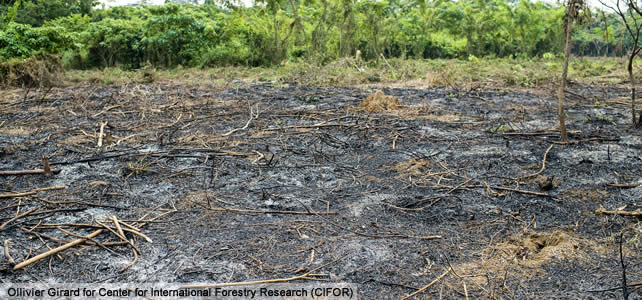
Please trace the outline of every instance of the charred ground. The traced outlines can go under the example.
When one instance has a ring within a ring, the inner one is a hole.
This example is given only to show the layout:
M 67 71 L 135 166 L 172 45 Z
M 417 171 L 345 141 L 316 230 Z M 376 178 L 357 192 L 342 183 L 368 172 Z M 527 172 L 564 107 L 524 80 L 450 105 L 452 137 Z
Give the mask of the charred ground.
M 553 96 L 542 91 L 421 89 L 382 88 L 383 94 L 399 98 L 401 104 L 384 111 L 359 107 L 375 88 L 306 87 L 237 82 L 225 88 L 204 85 L 144 84 L 79 86 L 27 94 L 22 90 L 4 91 L 0 104 L 0 164 L 2 171 L 41 168 L 41 154 L 46 155 L 57 173 L 49 177 L 41 175 L 3 176 L 0 181 L 3 194 L 61 185 L 67 188 L 2 198 L 0 221 L 6 224 L 0 234 L 17 262 L 74 239 L 57 227 L 84 235 L 100 227 L 96 222 L 112 216 L 138 226 L 153 242 L 137 237 L 134 243 L 141 251 L 134 265 L 131 245 L 78 246 L 14 272 L 5 258 L 0 264 L 2 282 L 231 282 L 291 277 L 315 270 L 331 282 L 359 283 L 362 299 L 380 299 L 382 294 L 397 298 L 415 291 L 452 267 L 453 272 L 420 296 L 491 298 L 573 297 L 618 298 L 622 291 L 590 292 L 622 286 L 617 240 L 619 232 L 625 231 L 624 256 L 630 283 L 642 280 L 639 218 L 594 214 L 600 206 L 610 210 L 627 205 L 626 210 L 639 209 L 642 202 L 642 163 L 642 133 L 629 127 L 628 90 L 572 84 L 567 95 L 571 144 L 560 146 L 556 125 L 556 104 Z M 103 233 L 94 239 L 100 242 L 120 242 L 113 233 Z M 103 148 L 96 147 L 101 122 L 106 122 Z M 536 181 L 551 179 L 551 190 L 542 190 Z M 539 172 L 546 152 L 546 165 L 540 176 L 527 176 Z M 14 221 L 13 217 L 31 209 L 35 211 Z M 613 187 L 608 184 L 633 184 L 631 188 Z M 632 297 L 642 297 L 634 287 Z

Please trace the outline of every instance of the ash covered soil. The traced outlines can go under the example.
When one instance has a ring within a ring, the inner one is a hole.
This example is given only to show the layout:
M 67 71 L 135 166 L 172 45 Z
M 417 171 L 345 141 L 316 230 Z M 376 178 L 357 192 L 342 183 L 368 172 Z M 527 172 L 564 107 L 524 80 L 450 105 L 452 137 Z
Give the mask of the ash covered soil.
M 642 203 L 642 131 L 630 128 L 630 106 L 627 89 L 572 84 L 566 97 L 571 144 L 559 145 L 554 94 L 540 91 L 420 89 L 382 89 L 385 94 L 399 98 L 401 107 L 380 111 L 359 106 L 375 89 L 343 87 L 304 87 L 238 83 L 226 88 L 159 83 L 58 88 L 25 94 L 25 90 L 2 91 L 0 106 L 0 171 L 43 168 L 41 155 L 46 155 L 55 175 L 0 176 L 0 237 L 17 263 L 73 240 L 108 225 L 116 229 L 110 216 L 138 228 L 151 242 L 126 230 L 125 234 L 140 252 L 134 262 L 133 248 L 107 229 L 90 241 L 15 271 L 5 256 L 0 263 L 0 282 L 163 282 L 174 283 L 250 281 L 292 277 L 309 273 L 324 274 L 316 279 L 357 284 L 362 299 L 398 298 L 418 290 L 448 270 L 453 270 L 418 297 L 471 298 L 621 298 L 621 269 L 618 249 L 619 233 L 624 232 L 623 257 L 629 282 L 642 282 L 641 226 L 637 217 L 594 213 L 598 209 L 635 211 Z M 105 122 L 102 148 L 97 146 L 101 122 Z M 642 298 L 639 286 L 630 288 L 632 298 Z M 33 189 L 62 186 L 66 188 L 37 191 Z M 21 197 L 13 192 L 30 192 Z

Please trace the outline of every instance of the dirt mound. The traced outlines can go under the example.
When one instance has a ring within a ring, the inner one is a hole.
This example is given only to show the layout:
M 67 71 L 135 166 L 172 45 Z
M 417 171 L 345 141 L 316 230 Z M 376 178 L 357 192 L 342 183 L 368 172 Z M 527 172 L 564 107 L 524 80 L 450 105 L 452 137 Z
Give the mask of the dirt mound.
M 48 54 L 42 54 L 23 60 L 5 62 L 0 64 L 0 86 L 29 87 L 50 87 L 58 84 L 60 76 L 63 71 L 61 60 L 57 56 Z
M 404 108 L 399 99 L 399 98 L 391 96 L 386 96 L 382 91 L 378 90 L 376 92 L 368 96 L 359 106 L 364 109 L 370 112 L 377 112 L 393 110 L 398 110 Z

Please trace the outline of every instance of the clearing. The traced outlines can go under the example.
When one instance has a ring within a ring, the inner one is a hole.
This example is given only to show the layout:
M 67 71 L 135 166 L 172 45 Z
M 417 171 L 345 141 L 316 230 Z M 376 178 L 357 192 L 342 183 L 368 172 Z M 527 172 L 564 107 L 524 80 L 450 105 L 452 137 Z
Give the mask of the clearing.
M 0 170 L 42 169 L 42 154 L 47 157 L 55 174 L 0 176 L 0 237 L 17 263 L 78 238 L 69 234 L 87 235 L 105 226 L 111 227 L 93 238 L 103 247 L 89 241 L 15 271 L 5 258 L 0 263 L 2 282 L 233 282 L 293 277 L 313 271 L 327 281 L 356 283 L 362 299 L 398 298 L 418 290 L 452 268 L 451 272 L 418 297 L 471 298 L 618 298 L 622 296 L 618 235 L 624 230 L 623 256 L 629 283 L 642 282 L 641 230 L 639 217 L 596 213 L 596 209 L 635 211 L 642 207 L 642 132 L 631 128 L 627 88 L 571 83 L 567 99 L 571 145 L 558 144 L 555 94 L 542 89 L 452 88 L 321 87 L 237 81 L 225 86 L 163 82 L 116 84 L 84 84 L 29 93 L 25 98 L 25 90 L 5 90 L 0 101 Z M 131 245 L 119 239 L 111 216 L 138 229 L 151 243 L 123 224 L 125 233 L 139 251 L 135 263 Z M 633 298 L 642 297 L 639 287 L 631 287 Z M 98 148 L 99 132 L 103 123 L 102 145 Z

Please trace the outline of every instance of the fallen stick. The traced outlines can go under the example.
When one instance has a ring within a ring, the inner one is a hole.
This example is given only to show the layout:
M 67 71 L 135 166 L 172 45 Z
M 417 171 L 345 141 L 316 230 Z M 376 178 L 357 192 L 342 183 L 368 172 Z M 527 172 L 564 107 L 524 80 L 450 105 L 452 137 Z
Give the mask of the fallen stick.
M 4 198 L 19 197 L 32 195 L 38 193 L 36 192 L 54 190 L 64 189 L 68 187 L 66 186 L 54 186 L 52 187 L 48 187 L 35 189 L 28 191 L 23 192 L 19 192 L 4 194 L 0 194 L 0 199 Z
M 406 238 L 419 239 L 426 240 L 439 239 L 444 238 L 440 235 L 422 236 L 417 236 L 401 234 L 394 233 L 390 234 L 386 234 L 376 235 L 369 234 L 353 231 L 353 234 L 354 233 L 361 236 L 377 238 Z
M 619 139 L 620 138 L 612 137 L 593 137 L 595 138 L 590 138 L 579 140 L 571 140 L 567 142 L 557 141 L 552 141 L 553 144 L 565 145 L 570 144 L 577 144 L 587 142 L 593 142 L 612 141 L 618 141 Z
M 448 270 L 431 282 L 425 286 L 418 290 L 412 293 L 402 297 L 401 299 L 404 300 L 408 299 L 419 294 L 423 292 L 442 279 L 451 272 L 452 269 L 448 269 Z
M 142 233 L 134 230 L 124 229 L 123 227 L 123 230 L 135 235 L 137 235 L 141 237 L 147 241 L 147 242 L 152 243 L 153 241 L 148 237 Z M 118 221 L 122 224 L 125 224 L 121 221 Z
M 31 209 L 19 215 L 12 218 L 1 225 L 0 226 L 0 231 L 4 230 L 5 227 L 12 222 L 16 220 L 26 216 L 32 213 L 38 209 L 38 207 Z
M 4 241 L 4 254 L 7 259 L 8 263 L 11 265 L 15 265 L 15 261 L 10 254 L 8 245 L 10 240 L 8 239 Z
M 87 243 L 88 242 L 92 242 L 97 246 L 114 254 L 118 255 L 118 253 L 117 253 L 112 250 L 108 248 L 104 245 L 93 239 L 87 239 L 85 242 L 86 245 Z M 57 229 L 62 232 L 73 237 L 80 238 L 84 238 L 84 236 L 76 234 L 72 232 L 66 230 L 62 228 L 58 227 Z M 50 249 L 52 249 L 48 247 L 49 246 L 46 246 Z M 41 236 L 40 239 L 42 240 Z M 58 258 L 62 259 L 61 257 Z
M 642 217 L 642 210 L 640 209 L 634 210 L 636 211 L 615 210 L 610 211 L 605 209 L 604 207 L 600 206 L 600 208 L 596 209 L 595 214 L 598 215 L 603 215 L 601 214 L 610 215 L 633 216 Z
M 119 233 L 115 231 L 110 227 L 103 223 L 99 222 L 96 223 L 99 224 L 112 233 L 117 237 L 128 244 L 136 251 L 140 253 L 142 253 L 141 252 L 136 245 L 125 237 L 126 236 L 121 236 L 120 233 Z
M 258 154 L 258 157 L 252 161 L 252 164 L 255 164 L 262 159 L 266 158 L 265 157 L 265 155 L 260 152 L 256 150 L 254 150 L 252 151 Z
M 259 116 L 259 111 L 258 106 L 257 104 L 257 109 L 256 116 L 255 116 L 253 112 L 250 104 L 250 118 L 242 128 L 233 129 L 229 131 L 226 133 L 222 134 L 222 136 L 228 136 L 238 131 L 247 129 L 252 120 L 256 117 L 256 118 L 260 117 Z
M 544 156 L 542 160 L 542 164 L 541 168 L 538 172 L 528 175 L 527 175 L 514 179 L 516 181 L 520 181 L 524 179 L 527 179 L 538 176 L 539 175 L 545 170 L 546 165 L 546 161 L 548 153 L 549 153 L 553 146 L 553 144 L 551 144 L 545 152 Z
M 6 171 L 0 171 L 0 175 L 6 176 L 13 175 L 27 175 L 42 174 L 46 174 L 45 170 L 41 169 L 35 169 L 31 170 L 26 170 Z M 54 170 L 56 171 L 52 171 L 52 173 L 59 173 L 59 170 Z
M 119 219 L 120 224 L 124 225 L 124 226 L 129 228 L 134 231 L 138 232 L 142 231 L 140 229 L 120 220 Z
M 57 228 L 62 226 L 63 227 L 76 227 L 99 228 L 104 228 L 105 224 L 102 226 L 86 224 L 50 224 L 44 223 L 46 224 L 39 224 L 40 227 L 55 227 Z M 124 225 L 130 228 L 135 228 L 133 229 L 123 228 L 121 227 L 122 230 L 139 236 L 146 240 L 147 242 L 152 243 L 152 240 L 144 234 L 139 231 L 141 230 L 120 220 L 118 220 L 119 224 Z
M 145 153 L 133 152 L 127 152 L 123 153 L 119 153 L 110 155 L 99 156 L 69 161 L 52 162 L 51 165 L 66 165 L 70 164 L 83 163 L 96 161 L 103 160 L 125 156 L 131 155 L 134 156 L 141 155 L 145 155 Z
M 253 115 L 251 115 L 250 118 L 245 125 L 241 128 L 233 129 L 229 131 L 226 133 L 222 134 L 222 136 L 228 136 L 238 131 L 247 129 L 250 123 L 253 119 Z
M 642 185 L 642 183 L 638 183 L 634 184 L 605 184 L 610 187 L 627 188 L 635 188 L 641 185 Z
M 526 190 L 522 190 L 504 187 L 496 186 L 490 186 L 495 189 L 496 189 L 509 191 L 526 194 L 539 196 L 546 197 L 552 197 L 551 195 L 544 193 L 530 191 Z
M 497 189 L 502 190 L 515 192 L 524 194 L 538 196 L 545 197 L 554 198 L 552 195 L 545 193 L 536 192 L 532 191 L 515 189 L 506 187 L 496 186 L 489 186 L 493 189 Z M 476 185 L 474 186 L 468 186 L 466 187 L 473 188 L 485 188 L 485 186 L 481 185 Z
M 104 128 L 107 124 L 107 122 L 103 122 L 101 121 L 99 133 L 97 145 L 98 148 L 102 147 L 103 143 Z
M 220 211 L 226 211 L 242 213 L 250 213 L 273 214 L 285 214 L 308 215 L 335 215 L 338 213 L 331 211 L 327 212 L 301 211 L 283 211 L 261 210 L 251 210 L 243 209 L 223 208 L 213 208 L 209 210 Z
M 161 213 L 161 214 L 150 219 L 146 220 L 144 219 L 152 212 L 149 212 L 142 217 L 135 221 L 135 222 L 139 224 L 138 227 L 142 227 L 150 223 L 151 222 L 153 222 L 160 218 L 172 213 L 176 212 L 178 210 L 172 210 Z
M 48 187 L 33 189 L 28 192 L 38 192 L 43 191 L 58 190 L 65 189 L 68 187 L 66 186 L 51 186 L 53 187 Z
M 138 255 L 136 249 L 132 248 L 132 250 L 134 257 L 133 261 L 131 262 L 127 265 L 120 269 L 120 272 L 123 272 L 135 264 L 138 259 Z M 131 240 L 130 241 L 133 245 L 133 240 Z
M 61 239 L 50 236 L 44 234 L 40 234 L 33 232 L 30 231 L 25 228 L 21 227 L 20 229 L 26 232 L 34 234 L 38 237 L 41 238 L 45 238 L 47 239 L 55 242 L 64 244 L 72 242 L 72 241 L 64 239 Z M 127 245 L 128 243 L 120 241 L 121 242 L 108 242 L 100 243 L 100 245 L 107 246 L 118 246 Z M 85 246 L 86 245 L 94 246 L 99 246 L 93 241 L 88 239 L 84 241 Z M 33 237 L 29 237 L 30 240 Z
M 122 229 L 116 216 L 112 216 L 111 218 L 116 228 L 118 233 L 123 237 L 125 237 L 125 234 Z
M 324 276 L 328 276 L 325 274 L 311 274 L 307 273 L 302 275 L 286 278 L 273 279 L 267 280 L 252 281 L 240 282 L 235 282 L 212 284 L 201 284 L 185 285 L 178 287 L 182 289 L 207 288 L 212 288 L 228 286 L 236 286 L 251 285 L 271 283 L 276 283 L 292 281 L 302 279 L 317 280 L 311 277 Z
M 44 258 L 45 258 L 74 246 L 82 243 L 89 239 L 93 238 L 103 232 L 103 229 L 99 229 L 88 235 L 83 238 L 75 240 L 69 243 L 40 254 L 14 266 L 13 270 L 18 270 L 36 262 Z
M 59 170 L 53 170 L 50 168 L 50 164 L 47 157 L 43 154 L 40 156 L 42 157 L 43 165 L 43 169 L 25 170 L 16 170 L 14 171 L 10 170 L 4 171 L 0 171 L 0 176 L 17 175 L 45 174 L 43 175 L 50 176 L 55 173 L 59 173 L 61 171 Z
M 346 126 L 352 126 L 356 124 L 349 124 L 331 123 L 327 123 L 323 122 L 321 123 L 309 125 L 301 125 L 289 126 L 274 128 L 265 128 L 264 131 L 275 131 L 289 129 L 306 129 L 315 128 L 330 127 L 334 127 L 339 126 L 337 127 Z
M 530 195 L 545 197 L 551 198 L 557 201 L 559 199 L 552 196 L 552 195 L 545 193 L 536 192 L 532 191 L 515 189 L 506 187 L 498 186 L 494 186 L 488 185 L 489 188 L 508 191 L 525 194 Z M 464 186 L 464 188 L 488 188 L 484 185 L 467 185 L 469 186 Z M 450 189 L 454 187 L 450 186 L 439 186 L 436 188 L 446 188 Z
M 120 107 L 122 107 L 121 103 L 116 105 L 110 106 L 104 109 L 98 113 L 95 114 L 91 117 L 95 118 L 100 115 L 107 112 L 112 109 Z
M 0 194 L 0 199 L 5 198 L 19 197 L 28 196 L 36 194 L 36 192 L 22 192 L 20 193 Z
M 559 130 L 550 131 L 532 132 L 506 132 L 502 133 L 502 135 L 509 136 L 518 136 L 523 135 L 528 136 L 549 135 L 559 135 Z M 578 130 L 577 130 L 569 130 L 566 132 L 573 134 L 577 134 L 582 132 Z
M 233 286 L 250 285 L 270 283 L 274 283 L 285 282 L 302 279 L 315 280 L 319 279 L 311 277 L 330 276 L 327 274 L 315 274 L 316 271 L 322 268 L 332 264 L 343 259 L 349 255 L 344 256 L 336 259 L 323 265 L 319 266 L 304 274 L 297 276 L 287 278 L 283 278 L 275 279 L 254 281 L 238 282 L 225 283 L 211 284 L 202 284 L 184 285 L 178 288 L 184 289 L 193 288 L 211 288 L 227 286 Z

